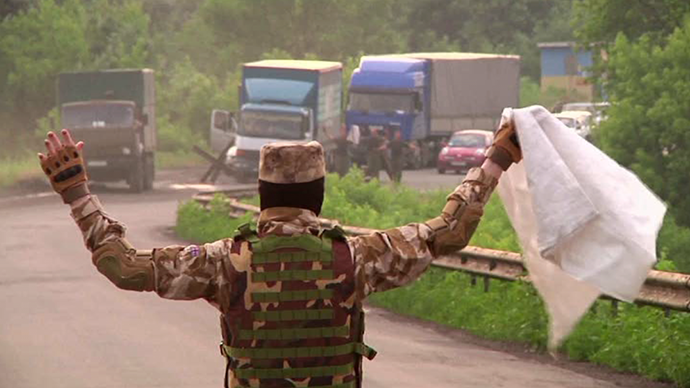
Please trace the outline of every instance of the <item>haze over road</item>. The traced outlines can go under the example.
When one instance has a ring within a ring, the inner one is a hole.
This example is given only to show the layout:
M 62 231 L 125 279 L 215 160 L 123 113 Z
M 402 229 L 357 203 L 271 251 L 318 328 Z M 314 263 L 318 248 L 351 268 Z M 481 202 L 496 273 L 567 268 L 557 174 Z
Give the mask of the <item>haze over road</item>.
M 118 290 L 96 271 L 65 206 L 56 195 L 29 198 L 0 198 L 0 388 L 49 387 L 53 388 L 178 387 L 222 387 L 224 360 L 218 352 L 219 322 L 217 311 L 203 301 L 179 302 L 162 300 L 152 293 L 143 294 Z M 525 357 L 481 346 L 461 332 L 405 318 L 377 309 L 369 308 L 366 340 L 380 352 L 374 361 L 365 363 L 365 387 L 435 387 L 614 387 L 622 378 L 626 387 L 663 386 L 635 378 L 607 377 L 607 373 L 578 373 L 551 362 L 539 362 L 546 357 Z M 199 174 L 183 176 L 167 173 L 152 192 L 136 195 L 113 189 L 96 191 L 108 212 L 128 225 L 128 238 L 137 248 L 149 248 L 181 243 L 171 231 L 178 202 L 191 196 L 194 191 L 173 182 L 192 182 Z M 461 180 L 456 176 L 439 177 L 429 170 L 410 173 L 424 185 L 452 187 Z

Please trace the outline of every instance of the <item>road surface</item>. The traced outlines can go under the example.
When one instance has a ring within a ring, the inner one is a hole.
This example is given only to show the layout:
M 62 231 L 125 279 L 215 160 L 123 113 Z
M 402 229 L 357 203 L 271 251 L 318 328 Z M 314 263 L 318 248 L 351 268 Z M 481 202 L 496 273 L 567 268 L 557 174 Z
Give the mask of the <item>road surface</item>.
M 9 197 L 0 198 L 0 387 L 24 388 L 35 387 L 67 388 L 222 387 L 224 364 L 217 347 L 219 339 L 218 313 L 203 301 L 179 302 L 161 300 L 151 293 L 143 294 L 118 290 L 94 270 L 76 227 L 68 215 L 68 210 L 55 195 L 41 194 L 21 198 Z M 519 349 L 476 339 L 460 331 L 395 315 L 368 306 L 367 341 L 380 352 L 374 361 L 365 363 L 365 387 L 433 388 L 454 387 L 548 387 L 585 388 L 666 386 L 592 366 L 552 360 L 547 356 L 524 353 Z M 127 224 L 129 240 L 140 249 L 180 243 L 172 231 L 178 202 L 188 198 L 201 186 L 187 184 L 200 175 L 195 169 L 194 174 L 174 172 L 163 173 L 153 192 L 134 195 L 117 186 L 96 190 L 109 213 Z M 455 175 L 438 176 L 434 171 L 419 171 L 406 174 L 412 184 L 421 188 L 453 187 L 461 180 Z

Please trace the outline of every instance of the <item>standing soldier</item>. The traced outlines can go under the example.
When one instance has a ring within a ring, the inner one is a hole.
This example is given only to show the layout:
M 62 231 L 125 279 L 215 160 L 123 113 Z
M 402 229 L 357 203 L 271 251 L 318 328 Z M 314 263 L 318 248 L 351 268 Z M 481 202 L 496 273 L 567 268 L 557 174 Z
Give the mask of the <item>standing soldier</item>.
M 341 177 L 346 175 L 349 170 L 351 162 L 350 157 L 350 151 L 351 143 L 347 133 L 347 129 L 344 123 L 340 128 L 338 136 L 336 138 L 332 138 L 329 132 L 325 132 L 334 142 L 336 147 L 334 153 L 335 172 Z
M 488 159 L 482 167 L 473 169 L 450 196 L 440 216 L 427 221 L 351 238 L 344 236 L 341 229 L 320 230 L 318 219 L 324 195 L 325 164 L 322 146 L 314 141 L 307 144 L 279 143 L 263 146 L 260 157 L 259 186 L 261 212 L 256 228 L 246 225 L 239 228 L 236 236 L 204 245 L 170 246 L 149 251 L 138 251 L 125 239 L 125 226 L 106 214 L 97 197 L 90 194 L 82 154 L 83 142 L 75 144 L 67 130 L 63 130 L 64 143 L 51 131 L 46 141 L 47 155 L 39 154 L 41 165 L 53 187 L 71 207 L 72 216 L 82 232 L 86 246 L 92 253 L 92 261 L 98 271 L 119 288 L 134 291 L 153 291 L 163 298 L 181 300 L 204 299 L 221 311 L 222 353 L 227 359 L 225 385 L 231 387 L 310 387 L 353 388 L 362 385 L 362 357 L 372 358 L 376 353 L 362 342 L 364 329 L 362 302 L 368 295 L 408 284 L 424 272 L 435 257 L 464 248 L 474 231 L 501 172 L 522 158 L 520 151 L 510 138 L 514 131 L 510 125 L 499 130 Z
M 402 135 L 400 127 L 393 127 L 392 132 L 392 139 L 388 143 L 388 148 L 390 151 L 390 164 L 389 169 L 390 173 L 389 175 L 391 180 L 395 182 L 400 182 L 405 163 L 405 151 L 413 147 L 410 144 L 402 139 Z
M 367 177 L 372 178 L 379 179 L 379 174 L 381 169 L 386 166 L 385 154 L 386 150 L 386 138 L 381 134 L 379 129 L 372 128 L 369 138 L 367 140 Z

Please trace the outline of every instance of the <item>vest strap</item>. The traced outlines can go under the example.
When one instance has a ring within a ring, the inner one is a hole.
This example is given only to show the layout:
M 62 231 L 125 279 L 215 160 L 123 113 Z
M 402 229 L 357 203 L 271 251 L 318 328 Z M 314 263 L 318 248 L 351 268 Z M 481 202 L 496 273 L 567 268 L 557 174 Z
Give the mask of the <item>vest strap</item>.
M 240 330 L 239 335 L 239 340 L 285 340 L 308 339 L 319 338 L 342 337 L 347 337 L 349 334 L 349 326 L 339 326 L 337 327 L 307 328 L 287 329 L 275 329 L 253 330 Z
M 364 343 L 359 342 L 354 344 L 355 345 L 354 352 L 368 359 L 369 360 L 373 360 L 377 354 L 377 351 L 373 348 L 369 346 Z
M 253 253 L 251 260 L 253 265 L 257 265 L 273 263 L 311 262 L 333 262 L 332 254 L 329 252 L 306 252 L 302 251 L 300 252 L 284 252 L 278 253 L 274 252 L 270 253 Z
M 241 237 L 250 243 L 255 244 L 259 242 L 258 234 L 256 233 L 255 226 L 251 223 L 246 223 L 239 226 L 234 234 L 233 238 Z
M 334 275 L 333 270 L 285 270 L 283 271 L 255 272 L 250 275 L 253 283 L 261 282 L 282 281 L 297 281 L 320 280 L 329 280 L 334 279 Z
M 271 235 L 261 238 L 260 241 L 252 246 L 252 253 L 259 253 L 272 252 L 278 249 L 287 248 L 296 248 L 311 252 L 323 252 L 330 253 L 332 250 L 332 244 L 329 238 L 324 239 L 308 234 L 304 234 L 296 236 L 283 236 Z
M 251 378 L 266 379 L 295 378 L 302 378 L 328 376 L 345 375 L 352 373 L 354 366 L 351 362 L 347 364 L 338 366 L 328 366 L 301 368 L 281 368 L 259 369 L 235 369 L 233 372 L 236 377 L 242 379 L 253 379 Z
M 293 291 L 271 292 L 263 292 L 251 293 L 251 298 L 252 302 L 257 303 L 279 302 L 288 301 L 305 301 L 327 299 L 331 299 L 333 295 L 333 289 L 324 289 L 322 290 L 299 290 Z
M 314 358 L 339 356 L 354 353 L 359 353 L 358 350 L 365 345 L 360 343 L 349 343 L 344 345 L 334 346 L 310 347 L 280 348 L 271 348 L 267 349 L 261 348 L 232 348 L 223 344 L 225 355 L 236 358 L 265 359 L 279 359 L 302 358 Z
M 270 322 L 280 321 L 315 320 L 332 320 L 335 312 L 331 309 L 315 309 L 313 310 L 289 310 L 269 311 L 263 312 L 257 311 L 253 312 L 253 317 L 255 321 L 272 321 Z

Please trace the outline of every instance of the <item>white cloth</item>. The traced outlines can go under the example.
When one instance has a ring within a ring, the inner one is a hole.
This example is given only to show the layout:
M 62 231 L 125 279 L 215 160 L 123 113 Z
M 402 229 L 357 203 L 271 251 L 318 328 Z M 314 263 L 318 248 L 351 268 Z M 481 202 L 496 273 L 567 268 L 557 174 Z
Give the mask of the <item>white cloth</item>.
M 554 348 L 566 337 L 600 294 L 606 294 L 628 302 L 635 299 L 651 267 L 656 261 L 656 238 L 666 210 L 665 206 L 638 178 L 567 127 L 540 105 L 526 108 L 504 110 L 502 120 L 513 118 L 523 154 L 523 161 L 511 167 L 500 179 L 498 191 L 521 244 L 530 278 L 544 300 L 551 319 L 549 347 Z
M 349 132 L 346 139 L 355 145 L 358 145 L 360 141 L 360 129 L 358 125 L 352 125 Z

